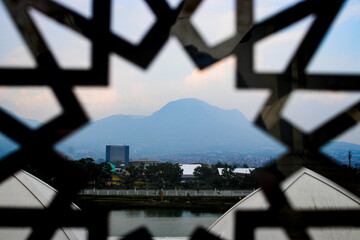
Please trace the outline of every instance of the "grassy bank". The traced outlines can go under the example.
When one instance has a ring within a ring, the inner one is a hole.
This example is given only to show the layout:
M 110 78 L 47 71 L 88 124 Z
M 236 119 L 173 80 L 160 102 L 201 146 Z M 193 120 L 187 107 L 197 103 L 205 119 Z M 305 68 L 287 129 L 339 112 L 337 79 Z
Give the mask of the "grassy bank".
M 111 209 L 115 210 L 118 209 L 141 208 L 170 208 L 193 209 L 199 209 L 214 211 L 221 211 L 223 212 L 227 210 L 240 200 L 239 197 L 210 197 L 201 196 L 197 197 L 179 196 L 170 196 L 164 197 L 163 201 L 161 201 L 160 197 L 148 196 L 92 196 L 88 195 L 86 196 L 78 196 L 75 202 L 80 208 L 85 209 L 92 209 L 96 207 Z

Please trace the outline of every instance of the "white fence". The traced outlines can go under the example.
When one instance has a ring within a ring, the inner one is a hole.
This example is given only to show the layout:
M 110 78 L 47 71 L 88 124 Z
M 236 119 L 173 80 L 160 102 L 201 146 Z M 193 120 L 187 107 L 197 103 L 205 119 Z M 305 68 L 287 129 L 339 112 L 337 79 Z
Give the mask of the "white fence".
M 196 190 L 192 189 L 188 190 L 166 189 L 162 191 L 164 196 L 217 196 L 221 197 L 226 196 L 239 196 L 243 197 L 248 195 L 255 190 L 219 190 L 215 189 L 211 190 Z M 128 189 L 130 190 L 122 189 L 85 189 L 80 191 L 78 195 L 132 195 L 153 196 L 160 196 L 160 190 L 150 189 L 138 189 L 134 188 L 135 189 Z

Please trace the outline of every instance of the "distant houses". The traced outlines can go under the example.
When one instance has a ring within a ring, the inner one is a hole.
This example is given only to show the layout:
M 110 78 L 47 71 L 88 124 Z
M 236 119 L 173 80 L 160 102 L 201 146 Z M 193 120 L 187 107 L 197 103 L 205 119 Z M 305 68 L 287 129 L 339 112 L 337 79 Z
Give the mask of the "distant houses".
M 124 175 L 118 172 L 112 172 L 111 177 L 107 182 L 107 186 L 113 186 L 111 187 L 121 186 L 121 185 L 124 181 Z
M 212 167 L 208 165 L 200 163 L 195 163 L 193 164 L 180 164 L 181 169 L 183 170 L 183 174 L 182 179 L 185 180 L 196 179 L 195 175 L 194 174 L 195 169 L 198 167 L 204 166 L 204 165 L 209 167 L 210 168 Z M 255 168 L 235 168 L 233 171 L 237 177 L 243 177 L 247 175 L 250 175 L 251 173 Z M 217 168 L 215 174 L 215 175 L 222 176 L 223 174 L 223 169 L 225 168 Z
M 134 160 L 130 162 L 129 161 L 129 166 L 133 166 L 141 170 L 145 170 L 148 166 L 155 164 L 154 165 L 161 163 L 159 161 L 147 159 L 141 159 L 137 160 Z

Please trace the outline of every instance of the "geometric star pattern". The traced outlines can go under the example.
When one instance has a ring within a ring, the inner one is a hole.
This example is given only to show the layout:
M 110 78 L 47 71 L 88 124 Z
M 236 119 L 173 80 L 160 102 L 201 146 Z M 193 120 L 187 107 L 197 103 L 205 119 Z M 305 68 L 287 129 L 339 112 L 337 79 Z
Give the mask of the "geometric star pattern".
M 196 66 L 203 69 L 232 54 L 237 57 L 237 88 L 266 88 L 272 90 L 272 95 L 257 118 L 256 125 L 288 146 L 289 150 L 288 154 L 278 159 L 258 177 L 271 207 L 268 211 L 241 212 L 237 213 L 237 239 L 253 239 L 253 230 L 259 226 L 283 226 L 291 239 L 309 239 L 305 231 L 306 226 L 343 226 L 352 225 L 347 219 L 357 219 L 357 227 L 360 214 L 356 211 L 326 211 L 300 212 L 291 208 L 279 187 L 282 180 L 301 167 L 305 166 L 336 182 L 359 196 L 359 179 L 355 179 L 351 172 L 333 162 L 317 151 L 323 144 L 356 124 L 360 119 L 360 103 L 355 104 L 312 133 L 307 135 L 280 117 L 281 112 L 292 91 L 298 89 L 360 90 L 359 75 L 312 75 L 305 72 L 306 68 L 345 0 L 335 0 L 326 2 L 319 0 L 311 0 L 303 1 L 258 24 L 252 24 L 252 0 L 236 0 L 236 24 L 237 34 L 213 47 L 207 45 L 190 21 L 192 15 L 202 1 L 198 0 L 184 0 L 173 10 L 165 0 L 144 0 L 157 19 L 155 23 L 137 46 L 110 32 L 111 0 L 93 0 L 93 13 L 91 19 L 87 19 L 68 8 L 52 1 L 42 0 L 3 0 L 6 8 L 37 63 L 37 68 L 0 68 L 0 86 L 49 86 L 63 110 L 62 114 L 38 129 L 31 130 L 0 109 L 0 131 L 19 143 L 22 147 L 17 151 L 9 155 L 0 162 L 0 182 L 25 166 L 30 165 L 44 172 L 50 172 L 57 179 L 58 193 L 46 210 L 13 209 L 0 208 L 1 226 L 32 226 L 32 232 L 28 239 L 50 239 L 58 227 L 86 227 L 89 231 L 89 239 L 107 239 L 107 211 L 76 212 L 70 209 L 71 202 L 86 182 L 85 174 L 70 164 L 53 150 L 53 145 L 89 121 L 79 102 L 72 91 L 74 86 L 108 86 L 109 53 L 116 53 L 141 68 L 147 68 L 171 35 L 177 37 Z M 30 7 L 34 8 L 63 25 L 86 37 L 92 43 L 91 66 L 90 70 L 64 69 L 60 67 L 28 13 Z M 281 30 L 311 14 L 315 16 L 314 21 L 284 72 L 280 74 L 259 74 L 253 72 L 253 48 L 256 42 Z M 152 239 L 146 228 L 129 234 L 125 239 Z M 192 239 L 219 239 L 200 229 L 193 234 Z M 246 225 L 241 225 L 240 218 L 250 219 Z M 246 226 L 246 235 L 238 234 Z M 55 171 L 50 165 L 57 165 Z

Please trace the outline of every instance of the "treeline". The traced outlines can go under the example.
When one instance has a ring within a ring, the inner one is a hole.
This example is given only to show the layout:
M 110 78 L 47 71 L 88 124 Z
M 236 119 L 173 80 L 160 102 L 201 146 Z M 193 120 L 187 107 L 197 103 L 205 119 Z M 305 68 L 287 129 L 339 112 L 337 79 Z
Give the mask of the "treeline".
M 184 178 L 181 166 L 177 163 L 162 163 L 150 165 L 143 169 L 130 165 L 126 169 L 116 173 L 112 172 L 111 166 L 106 162 L 97 163 L 91 158 L 84 158 L 70 162 L 77 168 L 87 173 L 88 178 L 87 187 L 104 188 L 112 187 L 113 188 L 132 188 L 136 187 L 143 188 L 176 188 L 207 189 L 244 189 L 257 188 L 258 186 L 254 176 L 257 170 L 252 171 L 249 175 L 239 175 L 234 172 L 235 165 L 224 164 L 219 162 L 213 165 L 204 165 L 195 169 L 193 173 L 194 178 Z M 26 170 L 56 188 L 58 183 L 55 177 L 47 173 L 41 172 L 29 167 L 24 170 Z M 121 178 L 118 185 L 111 184 L 111 179 L 114 174 Z M 218 168 L 223 168 L 221 176 L 218 173 Z M 245 164 L 243 167 L 247 167 Z
M 134 187 L 136 186 L 140 187 L 159 188 L 166 188 L 181 187 L 181 184 L 183 172 L 179 164 L 175 163 L 175 164 L 166 162 L 168 163 L 164 163 L 154 164 L 149 166 L 144 170 L 137 168 L 133 166 L 129 166 L 126 168 L 127 174 L 124 179 L 124 184 L 126 188 Z
M 236 174 L 234 171 L 236 167 L 235 165 L 224 164 L 219 162 L 216 164 L 210 166 L 212 167 L 203 166 L 199 167 L 194 170 L 194 174 L 197 179 L 193 182 L 188 183 L 202 188 L 240 188 L 244 189 L 253 188 L 257 188 L 258 186 L 255 180 L 254 173 L 243 175 Z M 218 172 L 218 168 L 223 168 L 221 175 L 217 174 Z M 242 166 L 245 168 L 248 168 L 247 164 Z
M 161 163 L 148 166 L 144 171 L 131 165 L 126 169 L 129 175 L 125 176 L 124 187 L 128 188 L 133 187 L 165 188 L 173 188 L 210 189 L 218 188 L 217 189 L 223 188 L 232 189 L 236 189 L 243 188 L 241 189 L 257 188 L 258 186 L 253 173 L 246 175 L 239 175 L 234 172 L 236 166 L 234 165 L 223 164 L 219 162 L 218 163 L 210 166 L 205 165 L 195 168 L 193 175 L 195 177 L 190 179 L 182 178 L 183 171 L 178 163 Z M 218 168 L 223 168 L 221 176 L 217 174 Z M 249 167 L 245 165 L 244 167 Z
M 72 164 L 76 166 L 78 168 L 86 172 L 88 176 L 88 186 L 96 187 L 98 188 L 102 188 L 106 186 L 108 182 L 112 175 L 111 166 L 107 163 L 105 162 L 97 163 L 91 158 L 82 158 L 82 159 L 74 161 L 72 161 Z
M 101 188 L 105 187 L 111 177 L 112 173 L 111 170 L 111 166 L 107 163 L 103 162 L 98 164 L 91 158 L 83 158 L 79 160 L 70 161 L 71 164 L 80 171 L 85 172 L 88 178 L 87 187 L 94 187 Z M 43 181 L 47 183 L 56 189 L 59 189 L 62 184 L 64 183 L 55 176 L 54 176 L 52 172 L 46 172 L 29 165 L 22 168 L 26 171 L 37 177 Z M 63 174 L 66 175 L 66 173 Z

